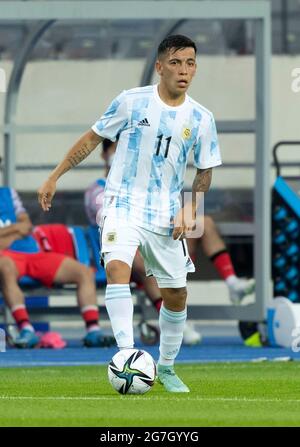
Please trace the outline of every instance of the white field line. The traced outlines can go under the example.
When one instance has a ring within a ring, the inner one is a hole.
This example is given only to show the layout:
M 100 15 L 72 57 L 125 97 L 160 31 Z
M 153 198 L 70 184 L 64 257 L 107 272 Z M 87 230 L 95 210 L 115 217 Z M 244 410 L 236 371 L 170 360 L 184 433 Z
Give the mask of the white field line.
M 110 396 L 73 396 L 48 396 L 44 397 L 40 396 L 18 396 L 0 395 L 0 401 L 15 400 L 37 400 L 69 401 L 114 401 L 118 399 L 133 401 L 131 400 L 148 401 L 194 401 L 227 402 L 254 403 L 258 402 L 269 403 L 300 403 L 300 399 L 262 398 L 257 398 L 235 397 L 230 398 L 222 397 L 192 397 L 184 396 L 181 398 L 173 396 L 168 396 L 164 397 L 160 396 L 152 396 L 147 397 L 143 396 Z

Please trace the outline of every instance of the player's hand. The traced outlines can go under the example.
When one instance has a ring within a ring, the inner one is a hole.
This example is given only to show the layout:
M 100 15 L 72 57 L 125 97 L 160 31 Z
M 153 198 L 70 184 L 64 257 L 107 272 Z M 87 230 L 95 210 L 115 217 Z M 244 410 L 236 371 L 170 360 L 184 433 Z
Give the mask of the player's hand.
M 179 240 L 183 240 L 188 234 L 194 230 L 196 223 L 195 217 L 193 212 L 192 209 L 192 204 L 188 204 L 183 208 L 181 209 L 175 217 L 172 223 L 174 223 L 174 228 L 172 236 L 174 240 L 179 239 Z
M 38 193 L 38 201 L 44 211 L 48 211 L 51 207 L 51 203 L 55 193 L 56 189 L 56 182 L 53 180 L 49 179 L 44 182 L 44 184 L 39 188 Z

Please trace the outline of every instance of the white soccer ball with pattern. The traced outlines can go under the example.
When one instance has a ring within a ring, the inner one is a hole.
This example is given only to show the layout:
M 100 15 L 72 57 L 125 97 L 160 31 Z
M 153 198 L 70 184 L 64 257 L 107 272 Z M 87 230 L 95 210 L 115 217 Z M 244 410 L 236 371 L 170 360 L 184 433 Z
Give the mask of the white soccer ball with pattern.
M 128 349 L 124 350 L 121 350 L 116 354 L 113 357 L 108 366 L 108 378 L 113 388 L 121 394 L 143 394 L 149 391 L 154 384 L 156 376 L 156 365 L 151 355 L 145 351 L 136 349 Z

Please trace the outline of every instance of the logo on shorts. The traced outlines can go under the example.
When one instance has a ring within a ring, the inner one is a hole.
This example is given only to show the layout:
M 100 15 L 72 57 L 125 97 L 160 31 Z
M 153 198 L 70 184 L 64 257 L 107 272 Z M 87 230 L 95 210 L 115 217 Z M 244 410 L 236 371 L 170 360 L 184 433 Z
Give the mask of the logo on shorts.
M 192 261 L 189 257 L 186 262 L 186 267 L 187 267 L 192 264 Z
M 106 242 L 108 243 L 112 243 L 116 242 L 117 237 L 117 233 L 115 232 L 110 232 L 106 234 Z

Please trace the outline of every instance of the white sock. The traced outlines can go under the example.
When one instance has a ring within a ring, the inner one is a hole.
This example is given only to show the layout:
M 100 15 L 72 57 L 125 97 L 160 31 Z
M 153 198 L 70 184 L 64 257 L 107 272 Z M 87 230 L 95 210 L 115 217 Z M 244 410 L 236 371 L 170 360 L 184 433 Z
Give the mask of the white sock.
M 95 331 L 100 331 L 100 326 L 96 324 L 94 325 L 89 326 L 86 330 L 87 333 Z
M 162 304 L 160 311 L 159 317 L 160 337 L 160 355 L 158 363 L 162 365 L 169 366 L 173 365 L 176 357 L 180 349 L 183 337 L 183 333 L 187 316 L 187 312 L 186 307 L 183 311 L 177 312 L 171 311 L 167 309 Z
M 227 277 L 225 281 L 228 287 L 231 288 L 229 287 L 234 287 L 234 286 L 238 280 L 238 277 L 235 275 L 231 275 Z
M 30 323 L 24 323 L 26 324 L 22 325 L 21 330 L 25 329 L 31 331 L 31 332 L 35 332 L 34 328 L 33 327 Z
M 109 316 L 113 331 L 117 344 L 120 349 L 133 348 L 134 344 L 133 333 L 133 304 L 129 284 L 111 284 L 106 286 L 105 302 L 107 311 Z

